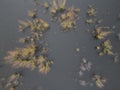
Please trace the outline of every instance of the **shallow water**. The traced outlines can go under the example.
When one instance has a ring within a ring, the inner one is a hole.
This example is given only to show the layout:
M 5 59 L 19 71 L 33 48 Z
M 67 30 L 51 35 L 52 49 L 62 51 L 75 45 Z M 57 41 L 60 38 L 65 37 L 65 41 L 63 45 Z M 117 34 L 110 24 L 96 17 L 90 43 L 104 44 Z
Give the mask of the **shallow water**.
M 120 77 L 120 62 L 116 63 L 113 62 L 113 58 L 111 56 L 107 56 L 99 57 L 95 49 L 95 46 L 100 44 L 92 37 L 91 33 L 87 32 L 87 29 L 90 29 L 91 32 L 94 26 L 94 25 L 85 25 L 87 5 L 93 5 L 97 10 L 97 18 L 102 19 L 103 19 L 103 21 L 100 25 L 107 26 L 111 26 L 111 28 L 114 24 L 116 27 L 115 32 L 118 33 L 120 29 L 120 21 L 116 19 L 118 18 L 117 17 L 120 12 L 120 0 L 108 0 L 110 1 L 104 0 L 97 1 L 89 0 L 68 0 L 68 5 L 72 5 L 81 9 L 80 15 L 81 19 L 77 22 L 77 32 L 72 31 L 68 32 L 65 33 L 61 31 L 57 23 L 50 22 L 49 18 L 51 17 L 47 14 L 43 14 L 42 11 L 39 12 L 41 17 L 51 24 L 51 28 L 45 35 L 44 40 L 48 42 L 50 50 L 49 55 L 54 61 L 51 72 L 46 75 L 41 75 L 36 71 L 38 70 L 31 71 L 27 69 L 22 69 L 14 70 L 8 65 L 4 64 L 3 57 L 6 55 L 7 51 L 14 49 L 15 47 L 19 47 L 23 46 L 18 43 L 18 39 L 22 36 L 22 34 L 18 32 L 18 20 L 27 18 L 27 11 L 31 9 L 35 8 L 35 3 L 31 0 L 1 0 L 0 7 L 0 61 L 1 68 L 0 69 L 0 74 L 6 76 L 15 71 L 22 71 L 24 77 L 23 81 L 23 85 L 21 85 L 15 90 L 30 90 L 41 90 L 40 87 L 43 90 L 98 90 L 100 89 L 95 86 L 91 87 L 84 87 L 80 86 L 78 82 L 78 78 L 79 64 L 82 59 L 82 57 L 86 57 L 85 58 L 93 63 L 93 68 L 91 73 L 96 72 L 100 73 L 108 79 L 108 83 L 107 84 L 102 90 L 120 90 L 120 85 L 119 87 L 120 80 L 119 75 Z M 116 34 L 114 34 L 109 37 L 112 42 L 114 52 L 118 52 L 120 55 L 120 40 L 117 39 Z M 80 48 L 80 52 L 78 53 L 76 52 L 76 48 Z M 41 2 L 46 0 L 40 0 Z M 6 90 L 4 89 L 0 89 L 1 90 Z

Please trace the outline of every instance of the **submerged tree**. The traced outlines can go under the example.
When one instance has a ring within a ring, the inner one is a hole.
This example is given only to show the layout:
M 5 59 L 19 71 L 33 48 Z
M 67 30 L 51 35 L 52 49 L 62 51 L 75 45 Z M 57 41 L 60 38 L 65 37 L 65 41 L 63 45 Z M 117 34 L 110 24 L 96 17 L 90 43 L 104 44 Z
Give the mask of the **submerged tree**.
M 87 15 L 90 16 L 96 16 L 97 11 L 95 10 L 97 9 L 93 8 L 94 7 L 90 5 L 88 6 Z
M 5 57 L 6 62 L 10 64 L 13 64 L 11 65 L 15 68 L 27 67 L 26 68 L 34 69 L 35 67 L 35 62 L 34 62 L 36 58 L 36 55 L 37 47 L 33 45 L 30 45 L 24 48 L 18 48 L 13 51 L 9 51 L 8 54 L 9 55 Z
M 97 87 L 102 88 L 104 87 L 106 82 L 107 82 L 106 78 L 103 77 L 99 75 L 95 74 L 95 76 L 94 74 L 92 79 L 95 83 Z
M 94 32 L 95 36 L 95 38 L 99 40 L 103 39 L 107 36 L 112 33 L 109 29 L 111 28 L 108 27 L 96 27 Z M 107 31 L 105 30 L 103 29 L 107 29 Z M 109 30 L 109 31 L 108 32 L 108 30 Z
M 22 73 L 18 72 L 16 72 L 9 75 L 5 76 L 2 76 L 2 78 L 0 78 L 0 83 L 2 84 L 2 88 L 4 88 L 4 90 L 14 90 L 19 86 L 22 84 L 22 80 L 21 80 L 23 77 Z M 0 88 L 1 88 L 1 87 L 0 86 Z
M 11 51 L 9 51 L 7 56 L 4 58 L 6 62 L 10 64 L 15 68 L 25 68 L 23 67 L 33 70 L 36 68 L 40 69 L 38 71 L 43 74 L 47 74 L 50 70 L 51 66 L 53 63 L 53 61 L 49 59 L 47 55 L 48 51 L 47 48 L 44 47 L 41 42 L 41 38 L 42 38 L 44 33 L 46 32 L 49 27 L 49 24 L 41 18 L 37 18 L 36 16 L 36 12 L 35 10 L 31 10 L 29 11 L 28 12 L 28 16 L 32 17 L 31 18 L 31 20 L 19 20 L 20 26 L 19 24 L 19 29 L 20 31 L 24 31 L 28 33 L 25 34 L 29 36 L 20 38 L 19 42 L 26 43 L 24 48 L 16 48 L 15 50 Z M 44 56 L 44 60 L 40 57 L 43 56 Z
M 109 40 L 107 40 L 103 42 L 101 46 L 101 50 L 102 49 L 100 53 L 99 52 L 100 57 L 102 55 L 114 55 L 113 50 L 112 52 L 112 48 L 111 41 Z
M 67 7 L 66 4 L 67 0 L 52 0 L 52 1 L 46 4 L 44 4 L 44 7 L 49 7 L 49 9 L 47 9 L 50 13 L 52 17 L 52 19 L 56 21 L 57 20 L 58 21 L 61 28 L 65 31 L 67 31 L 71 29 L 75 29 L 76 27 L 76 23 L 78 19 L 78 14 L 80 11 L 81 10 L 77 8 L 77 9 L 72 6 L 71 7 Z

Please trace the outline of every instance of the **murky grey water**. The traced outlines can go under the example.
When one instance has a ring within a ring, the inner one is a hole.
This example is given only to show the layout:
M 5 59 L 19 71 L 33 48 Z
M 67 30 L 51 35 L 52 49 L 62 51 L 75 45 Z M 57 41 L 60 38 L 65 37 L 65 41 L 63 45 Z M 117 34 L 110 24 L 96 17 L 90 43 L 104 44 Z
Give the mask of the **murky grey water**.
M 15 90 L 29 90 L 29 88 L 31 88 L 30 90 L 40 90 L 37 88 L 42 88 L 42 90 L 100 90 L 96 86 L 92 87 L 83 87 L 79 85 L 78 81 L 76 81 L 76 80 L 78 76 L 79 64 L 81 60 L 82 57 L 84 57 L 88 60 L 92 62 L 93 62 L 93 71 L 100 73 L 106 77 L 107 77 L 108 81 L 107 86 L 101 90 L 120 90 L 120 85 L 119 87 L 120 79 L 120 62 L 116 63 L 113 63 L 113 58 L 109 56 L 107 56 L 99 57 L 94 47 L 99 44 L 96 40 L 94 40 L 90 33 L 87 32 L 87 29 L 93 30 L 94 25 L 85 25 L 86 15 L 86 11 L 89 4 L 94 6 L 97 10 L 98 11 L 97 16 L 98 14 L 97 18 L 102 19 L 103 19 L 103 21 L 100 25 L 107 26 L 111 26 L 111 28 L 114 24 L 116 27 L 115 31 L 116 33 L 120 32 L 120 21 L 117 20 L 117 17 L 120 12 L 120 0 L 101 0 L 97 1 L 91 0 L 68 0 L 68 4 L 70 5 L 74 5 L 75 7 L 79 7 L 81 10 L 80 14 L 81 18 L 78 23 L 77 28 L 77 32 L 72 31 L 65 33 L 61 32 L 59 28 L 58 24 L 50 22 L 48 14 L 43 14 L 41 10 L 40 15 L 40 16 L 50 23 L 51 27 L 51 28 L 46 34 L 45 39 L 48 43 L 51 50 L 49 54 L 50 57 L 54 59 L 54 64 L 51 71 L 48 75 L 41 75 L 36 71 L 38 70 L 31 71 L 27 69 L 14 70 L 8 65 L 1 65 L 5 63 L 3 63 L 3 57 L 6 55 L 7 51 L 14 49 L 15 47 L 19 47 L 18 38 L 22 35 L 17 31 L 18 21 L 19 19 L 23 19 L 27 18 L 27 10 L 33 9 L 35 6 L 34 2 L 31 0 L 1 0 L 0 5 L 0 61 L 0 75 L 4 75 L 6 76 L 15 71 L 22 71 L 24 76 L 23 83 L 23 85 L 21 85 Z M 120 42 L 116 37 L 114 33 L 110 38 L 112 42 L 113 48 L 114 51 L 120 53 Z M 80 53 L 76 53 L 75 49 L 79 47 L 80 49 Z M 42 0 L 40 1 L 44 1 L 46 0 Z M 6 89 L 2 89 L 0 90 L 4 90 Z

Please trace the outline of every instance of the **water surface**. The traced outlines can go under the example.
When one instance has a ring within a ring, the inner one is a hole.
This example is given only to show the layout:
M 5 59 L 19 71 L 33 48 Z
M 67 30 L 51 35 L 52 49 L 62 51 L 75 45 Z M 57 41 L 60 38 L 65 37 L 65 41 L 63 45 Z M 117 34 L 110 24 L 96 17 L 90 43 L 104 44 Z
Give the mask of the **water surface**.
M 93 5 L 97 10 L 97 18 L 99 19 L 103 19 L 102 26 L 111 26 L 111 28 L 114 24 L 116 27 L 115 32 L 118 33 L 120 29 L 120 21 L 117 20 L 117 17 L 120 12 L 120 0 L 101 0 L 97 1 L 89 0 L 68 0 L 68 6 L 73 4 L 73 6 L 81 9 L 80 15 L 81 19 L 77 22 L 77 32 L 72 31 L 68 32 L 65 33 L 61 31 L 58 24 L 57 23 L 53 23 L 49 21 L 50 16 L 47 14 L 43 14 L 41 10 L 40 11 L 40 16 L 48 22 L 50 23 L 51 27 L 51 28 L 45 35 L 44 40 L 48 42 L 50 50 L 49 56 L 54 59 L 54 64 L 51 71 L 48 75 L 41 75 L 36 71 L 38 70 L 31 71 L 27 69 L 25 69 L 13 70 L 10 66 L 3 63 L 3 57 L 6 55 L 7 51 L 12 50 L 17 47 L 21 47 L 21 46 L 18 42 L 19 37 L 23 36 L 22 35 L 22 34 L 18 32 L 18 20 L 21 19 L 26 19 L 27 17 L 27 11 L 31 9 L 35 8 L 35 6 L 34 1 L 30 0 L 1 0 L 0 7 L 0 59 L 0 63 L 2 67 L 0 69 L 0 74 L 4 75 L 6 76 L 15 71 L 22 71 L 24 77 L 23 81 L 23 85 L 21 85 L 15 90 L 30 90 L 40 90 L 37 88 L 42 88 L 42 90 L 100 90 L 96 86 L 92 87 L 84 87 L 80 86 L 77 79 L 78 79 L 79 64 L 81 60 L 82 57 L 84 57 L 88 60 L 92 62 L 93 62 L 93 69 L 91 73 L 90 74 L 94 72 L 94 71 L 100 73 L 106 77 L 107 77 L 108 81 L 107 85 L 101 90 L 120 90 L 120 85 L 119 87 L 120 80 L 119 75 L 120 77 L 120 62 L 116 63 L 113 62 L 113 58 L 111 56 L 107 56 L 99 57 L 95 49 L 94 49 L 96 45 L 99 45 L 99 41 L 98 43 L 92 36 L 91 33 L 87 33 L 87 29 L 93 30 L 94 25 L 85 25 L 87 5 Z M 120 53 L 120 41 L 117 39 L 115 34 L 108 37 L 111 39 L 113 47 L 113 51 Z M 76 53 L 76 48 L 80 48 L 80 53 Z M 47 0 L 40 0 L 42 2 Z M 4 90 L 6 89 L 2 89 L 0 90 Z

